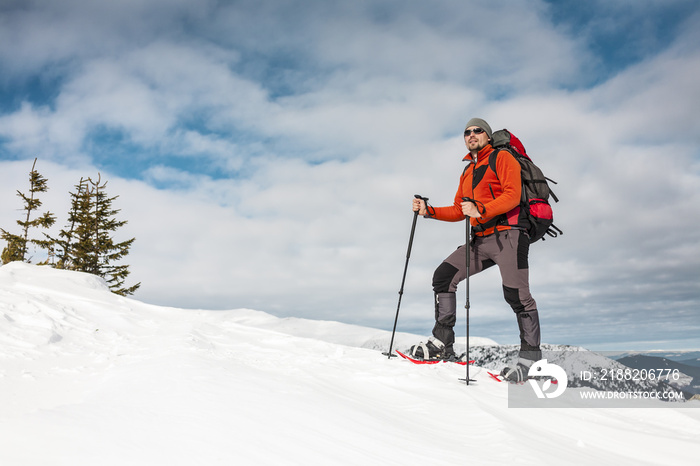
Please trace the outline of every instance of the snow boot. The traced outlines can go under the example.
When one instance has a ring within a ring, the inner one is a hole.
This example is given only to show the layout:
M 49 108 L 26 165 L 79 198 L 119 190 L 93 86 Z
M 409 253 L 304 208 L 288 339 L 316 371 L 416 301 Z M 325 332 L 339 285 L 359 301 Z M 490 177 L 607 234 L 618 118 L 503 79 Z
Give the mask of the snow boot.
M 530 378 L 528 375 L 530 368 L 536 361 L 534 358 L 526 357 L 522 357 L 523 354 L 530 356 L 537 356 L 541 359 L 541 353 L 539 349 L 535 351 L 525 351 L 521 348 L 520 354 L 521 354 L 515 366 L 507 366 L 500 372 L 503 379 L 513 383 L 522 383 Z
M 410 355 L 416 359 L 429 360 L 434 360 L 438 359 L 445 360 L 458 360 L 452 348 L 446 348 L 444 344 L 439 340 L 433 337 L 432 337 L 425 343 L 422 342 L 416 345 L 413 345 L 410 349 Z
M 515 366 L 508 366 L 503 369 L 500 374 L 503 378 L 505 380 L 512 383 L 522 383 L 529 378 L 528 377 L 529 367 L 519 361 Z

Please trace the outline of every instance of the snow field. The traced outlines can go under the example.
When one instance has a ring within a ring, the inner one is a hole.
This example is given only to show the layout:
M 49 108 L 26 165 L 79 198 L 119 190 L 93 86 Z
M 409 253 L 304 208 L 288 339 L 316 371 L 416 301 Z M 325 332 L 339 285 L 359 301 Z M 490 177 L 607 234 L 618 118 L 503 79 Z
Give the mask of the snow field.
M 669 407 L 658 409 L 514 409 L 507 407 L 508 385 L 496 383 L 478 366 L 470 370 L 477 382 L 468 386 L 458 380 L 465 375 L 465 367 L 451 364 L 419 366 L 380 355 L 388 346 L 390 332 L 330 322 L 278 318 L 254 310 L 208 311 L 157 307 L 111 294 L 98 277 L 17 263 L 0 266 L 0 454 L 0 465 L 241 465 L 319 464 L 360 465 L 489 464 L 497 461 L 512 464 L 696 464 L 700 454 L 700 410 Z M 398 334 L 394 346 L 401 350 L 425 336 Z

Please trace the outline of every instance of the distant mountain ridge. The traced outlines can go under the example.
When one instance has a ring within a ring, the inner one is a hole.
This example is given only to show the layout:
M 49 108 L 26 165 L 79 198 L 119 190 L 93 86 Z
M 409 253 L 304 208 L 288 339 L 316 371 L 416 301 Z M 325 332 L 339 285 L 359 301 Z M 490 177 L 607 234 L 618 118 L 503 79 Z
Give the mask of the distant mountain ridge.
M 679 387 L 694 394 L 700 394 L 700 368 L 665 358 L 640 354 L 638 355 L 626 356 L 616 361 L 628 367 L 641 370 L 667 369 L 676 370 L 692 378 L 687 385 L 679 385 Z
M 611 358 L 616 360 L 630 356 L 642 355 L 652 357 L 663 358 L 693 366 L 700 366 L 700 351 L 696 351 L 692 350 L 688 351 L 665 351 L 661 350 L 659 351 L 655 350 L 653 351 L 641 351 L 618 353 L 610 354 Z M 606 351 L 602 354 L 608 354 Z
M 680 363 L 691 366 L 696 367 L 700 367 L 700 358 L 696 358 L 692 359 L 687 359 L 679 361 Z

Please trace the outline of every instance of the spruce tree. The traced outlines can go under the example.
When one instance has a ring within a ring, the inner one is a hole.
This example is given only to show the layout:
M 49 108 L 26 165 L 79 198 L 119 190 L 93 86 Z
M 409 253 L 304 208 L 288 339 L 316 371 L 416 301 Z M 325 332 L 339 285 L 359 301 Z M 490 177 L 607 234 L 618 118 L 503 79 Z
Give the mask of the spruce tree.
M 19 236 L 0 228 L 0 237 L 8 242 L 2 253 L 2 262 L 6 263 L 14 261 L 28 261 L 27 256 L 29 244 L 33 244 L 37 246 L 52 251 L 53 243 L 49 236 L 44 233 L 45 239 L 30 238 L 29 231 L 33 228 L 49 228 L 55 223 L 56 219 L 54 215 L 48 211 L 32 219 L 43 202 L 38 198 L 38 194 L 48 191 L 48 181 L 35 169 L 37 160 L 35 157 L 29 176 L 30 187 L 28 195 L 18 190 L 17 194 L 23 201 L 23 210 L 25 214 L 23 220 L 16 220 L 21 229 Z
M 75 187 L 75 192 L 70 192 L 71 200 L 71 207 L 68 214 L 68 223 L 65 229 L 60 230 L 59 238 L 55 240 L 57 261 L 56 268 L 83 271 L 89 271 L 89 253 L 95 248 L 90 242 L 92 229 L 90 214 L 92 210 L 92 203 L 88 181 L 82 178 Z
M 7 246 L 3 250 L 1 256 L 2 263 L 5 264 L 15 261 L 24 261 L 24 244 L 21 236 L 16 235 L 9 233 L 2 228 L 2 238 L 7 241 Z
M 120 295 L 131 295 L 140 287 L 140 283 L 129 287 L 123 286 L 129 273 L 128 265 L 113 264 L 127 256 L 135 238 L 116 243 L 110 234 L 125 225 L 127 221 L 118 221 L 115 217 L 120 211 L 112 207 L 112 203 L 118 196 L 110 197 L 105 193 L 106 182 L 102 183 L 100 175 L 97 181 L 81 179 L 75 192 L 71 193 L 71 208 L 66 229 L 61 230 L 59 234 L 60 238 L 56 241 L 60 248 L 57 267 L 90 273 L 105 278 L 111 290 Z
M 116 242 L 110 234 L 128 223 L 124 220 L 119 221 L 114 217 L 121 211 L 112 207 L 112 203 L 119 196 L 109 197 L 105 190 L 107 183 L 100 184 L 100 176 L 96 182 L 90 180 L 92 196 L 94 203 L 94 226 L 95 262 L 97 269 L 97 274 L 105 278 L 111 289 L 117 294 L 126 295 L 132 294 L 140 287 L 140 283 L 127 288 L 123 284 L 130 273 L 127 265 L 114 265 L 114 262 L 121 260 L 128 254 L 129 250 L 136 238 L 132 238 L 121 242 Z

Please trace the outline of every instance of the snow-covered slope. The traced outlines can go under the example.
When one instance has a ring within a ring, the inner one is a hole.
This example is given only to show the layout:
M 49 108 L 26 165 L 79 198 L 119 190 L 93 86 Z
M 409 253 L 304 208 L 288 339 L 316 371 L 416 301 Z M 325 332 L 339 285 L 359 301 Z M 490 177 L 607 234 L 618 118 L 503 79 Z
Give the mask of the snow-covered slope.
M 157 307 L 111 294 L 97 277 L 17 263 L 0 267 L 0 465 L 272 465 L 317 464 L 368 465 L 483 464 L 696 464 L 700 455 L 700 410 L 665 406 L 657 409 L 508 409 L 506 384 L 493 382 L 479 366 L 470 371 L 477 382 L 468 386 L 457 379 L 464 376 L 464 367 L 456 365 L 419 366 L 380 355 L 387 348 L 391 333 L 338 323 L 278 318 L 253 310 L 209 311 Z M 404 348 L 423 336 L 398 334 L 395 347 Z M 645 401 L 650 406 L 659 406 L 660 401 Z

